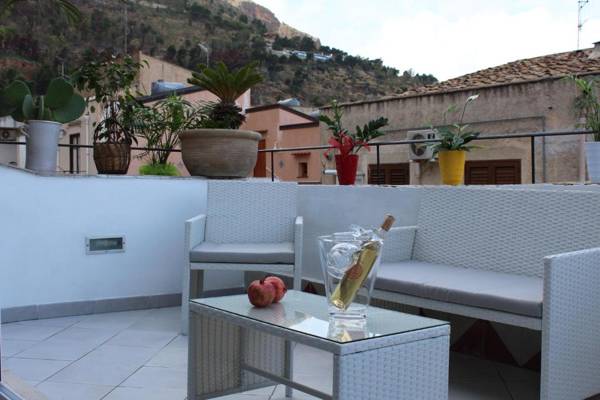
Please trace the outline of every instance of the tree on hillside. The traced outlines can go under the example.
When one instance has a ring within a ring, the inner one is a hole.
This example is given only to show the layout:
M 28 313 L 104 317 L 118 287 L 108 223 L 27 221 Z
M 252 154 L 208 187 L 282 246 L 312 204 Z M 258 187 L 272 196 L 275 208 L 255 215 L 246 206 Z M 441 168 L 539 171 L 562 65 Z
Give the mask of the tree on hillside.
M 315 42 L 309 37 L 305 36 L 300 41 L 298 46 L 300 50 L 307 51 L 312 51 L 316 50 Z
M 165 57 L 167 60 L 172 61 L 175 59 L 177 52 L 177 50 L 175 46 L 174 45 L 170 45 L 167 49 Z
M 66 15 L 67 18 L 71 23 L 75 24 L 80 22 L 82 17 L 81 13 L 77 7 L 69 0 L 46 0 L 46 3 L 48 3 L 52 6 L 54 6 Z M 14 5 L 26 2 L 30 0 L 4 0 L 4 4 L 0 8 L 0 18 L 4 17 Z

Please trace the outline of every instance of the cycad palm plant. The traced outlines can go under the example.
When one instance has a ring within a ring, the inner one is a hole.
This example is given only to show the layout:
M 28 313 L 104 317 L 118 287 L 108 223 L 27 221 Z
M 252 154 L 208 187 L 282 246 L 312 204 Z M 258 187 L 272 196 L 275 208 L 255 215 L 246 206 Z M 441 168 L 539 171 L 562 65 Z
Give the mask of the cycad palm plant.
M 237 70 L 231 70 L 222 62 L 220 62 L 213 68 L 203 65 L 199 66 L 199 72 L 194 72 L 193 77 L 188 80 L 188 82 L 207 90 L 219 98 L 219 102 L 211 105 L 208 111 L 210 122 L 206 124 L 206 128 L 238 129 L 244 121 L 245 117 L 241 112 L 241 108 L 236 105 L 235 101 L 249 89 L 262 81 L 262 75 L 256 70 L 257 63 L 251 63 Z
M 69 0 L 45 0 L 43 1 L 51 3 L 54 5 L 65 14 L 68 20 L 73 24 L 81 22 L 81 13 L 77 7 Z M 0 17 L 4 17 L 7 12 L 15 5 L 19 3 L 25 2 L 28 0 L 3 0 L 0 6 Z

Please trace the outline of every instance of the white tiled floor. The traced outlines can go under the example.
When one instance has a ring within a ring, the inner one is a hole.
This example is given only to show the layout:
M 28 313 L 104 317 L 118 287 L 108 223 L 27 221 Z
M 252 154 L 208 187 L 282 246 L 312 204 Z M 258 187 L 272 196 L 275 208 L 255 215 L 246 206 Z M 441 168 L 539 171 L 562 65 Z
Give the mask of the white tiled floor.
M 187 338 L 178 335 L 180 308 L 169 308 L 22 322 L 2 325 L 2 366 L 34 386 L 51 400 L 185 400 L 186 394 Z M 453 354 L 450 371 L 450 400 L 486 399 L 513 400 L 532 400 L 538 398 L 539 375 L 530 371 L 459 355 Z M 330 391 L 331 359 L 325 354 L 303 346 L 296 346 L 295 375 L 297 380 L 325 391 Z M 279 385 L 242 394 L 223 397 L 222 400 L 284 400 L 284 388 Z M 295 399 L 315 399 L 297 392 Z

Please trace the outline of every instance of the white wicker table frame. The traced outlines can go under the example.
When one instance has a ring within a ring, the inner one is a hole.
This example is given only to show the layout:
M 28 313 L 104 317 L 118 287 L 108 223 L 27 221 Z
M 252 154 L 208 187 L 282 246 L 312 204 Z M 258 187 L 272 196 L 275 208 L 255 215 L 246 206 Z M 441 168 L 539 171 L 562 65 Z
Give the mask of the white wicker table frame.
M 448 398 L 449 341 L 450 326 L 445 325 L 346 343 L 340 343 L 235 314 L 206 305 L 190 302 L 189 364 L 188 369 L 188 400 L 208 399 L 279 383 L 322 399 L 333 400 L 381 400 L 400 399 L 439 400 Z M 291 355 L 286 352 L 285 340 L 304 344 L 333 354 L 333 381 L 331 395 L 294 381 L 286 367 L 286 359 Z

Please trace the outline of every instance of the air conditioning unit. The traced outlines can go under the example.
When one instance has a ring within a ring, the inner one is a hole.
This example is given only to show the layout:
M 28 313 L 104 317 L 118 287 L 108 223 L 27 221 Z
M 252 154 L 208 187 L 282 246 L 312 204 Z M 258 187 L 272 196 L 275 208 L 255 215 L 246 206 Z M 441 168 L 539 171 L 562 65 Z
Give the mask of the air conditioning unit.
M 410 145 L 409 152 L 409 156 L 411 160 L 428 160 L 433 158 L 433 152 L 431 148 L 425 143 L 414 143 Z M 408 131 L 407 136 L 407 140 L 429 140 L 438 138 L 434 130 L 429 129 L 424 130 Z
M 0 141 L 16 141 L 18 136 L 18 130 L 13 128 L 0 128 Z

